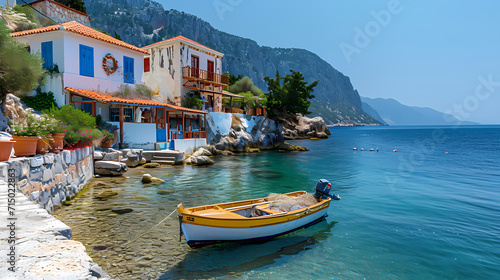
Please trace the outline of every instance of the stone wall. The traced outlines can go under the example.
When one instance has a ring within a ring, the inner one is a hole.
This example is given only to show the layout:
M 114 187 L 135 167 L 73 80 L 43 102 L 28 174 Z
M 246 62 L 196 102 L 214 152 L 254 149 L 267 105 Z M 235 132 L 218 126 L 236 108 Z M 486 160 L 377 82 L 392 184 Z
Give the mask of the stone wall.
M 30 200 L 36 203 L 51 213 L 55 206 L 59 205 L 68 197 L 76 195 L 80 189 L 84 186 L 93 175 L 94 164 L 93 161 L 93 148 L 87 147 L 70 151 L 66 150 L 59 153 L 52 153 L 30 157 L 11 158 L 9 162 L 0 162 L 0 179 L 7 178 L 8 169 L 13 169 L 15 173 L 15 180 L 18 186 L 18 190 L 22 193 Z
M 76 21 L 82 24 L 90 27 L 90 21 L 89 16 L 79 12 L 66 8 L 51 1 L 43 1 L 31 5 L 36 9 L 41 11 L 53 19 L 58 23 L 63 23 L 71 21 Z M 46 20 L 38 12 L 36 17 L 40 17 L 39 20 Z

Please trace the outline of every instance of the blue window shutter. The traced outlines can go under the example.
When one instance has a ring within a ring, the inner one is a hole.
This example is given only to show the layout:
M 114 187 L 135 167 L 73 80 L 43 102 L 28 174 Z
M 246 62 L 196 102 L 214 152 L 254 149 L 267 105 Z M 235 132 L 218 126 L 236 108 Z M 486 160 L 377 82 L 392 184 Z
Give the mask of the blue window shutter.
M 80 55 L 80 75 L 92 77 L 94 77 L 94 64 L 93 66 L 94 59 L 94 55 L 93 48 L 84 45 L 80 45 L 79 47 Z
M 51 41 L 47 42 L 42 42 L 41 46 L 42 50 L 42 57 L 44 60 L 44 62 L 43 67 L 46 69 L 52 68 L 53 66 L 53 42 Z
M 124 68 L 124 82 L 127 83 L 134 83 L 134 59 L 129 57 L 124 56 L 123 60 Z

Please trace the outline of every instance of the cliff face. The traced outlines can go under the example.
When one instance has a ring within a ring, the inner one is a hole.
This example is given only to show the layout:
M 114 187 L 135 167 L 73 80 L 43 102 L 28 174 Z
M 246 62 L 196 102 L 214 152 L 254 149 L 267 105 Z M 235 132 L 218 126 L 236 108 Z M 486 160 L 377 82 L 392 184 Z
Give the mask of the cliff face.
M 299 49 L 261 47 L 254 41 L 229 34 L 215 29 L 208 23 L 195 16 L 174 10 L 165 11 L 160 4 L 149 0 L 86 0 L 87 12 L 91 15 L 93 27 L 106 31 L 112 34 L 116 31 L 124 41 L 139 46 L 143 46 L 169 38 L 182 35 L 221 52 L 225 54 L 223 61 L 223 71 L 236 75 L 240 74 L 247 75 L 254 81 L 255 85 L 266 91 L 268 86 L 263 79 L 265 75 L 274 77 L 277 69 L 282 76 L 288 73 L 290 69 L 302 72 L 309 82 L 320 80 L 314 91 L 316 98 L 312 100 L 311 110 L 314 116 L 322 116 L 329 125 L 340 122 L 349 123 L 373 124 L 378 122 L 363 111 L 361 101 L 358 93 L 353 87 L 349 78 L 338 71 L 311 51 Z

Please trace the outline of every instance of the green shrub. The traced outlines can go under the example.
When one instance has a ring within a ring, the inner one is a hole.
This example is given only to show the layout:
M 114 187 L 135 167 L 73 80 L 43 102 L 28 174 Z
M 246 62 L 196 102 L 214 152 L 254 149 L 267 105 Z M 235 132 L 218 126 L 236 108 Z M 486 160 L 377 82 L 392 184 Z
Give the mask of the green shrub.
M 53 92 L 49 91 L 50 92 L 42 92 L 40 87 L 39 86 L 36 90 L 36 94 L 33 96 L 25 96 L 21 98 L 23 102 L 25 102 L 27 106 L 31 107 L 36 110 L 40 111 L 45 110 L 49 110 L 53 107 L 58 107 L 58 106 L 55 100 Z

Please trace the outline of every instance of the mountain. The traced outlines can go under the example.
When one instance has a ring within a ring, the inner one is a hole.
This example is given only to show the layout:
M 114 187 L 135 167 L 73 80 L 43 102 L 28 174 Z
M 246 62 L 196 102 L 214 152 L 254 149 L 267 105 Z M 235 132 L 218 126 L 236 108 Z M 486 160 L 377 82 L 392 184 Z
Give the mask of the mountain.
M 381 124 L 363 111 L 359 95 L 352 85 L 349 78 L 335 69 L 325 61 L 315 54 L 307 50 L 291 48 L 273 48 L 258 45 L 255 41 L 222 32 L 214 28 L 208 23 L 195 16 L 174 10 L 165 11 L 162 5 L 150 0 L 86 0 L 87 13 L 91 15 L 91 20 L 92 27 L 106 31 L 112 35 L 116 31 L 124 41 L 141 47 L 149 44 L 180 35 L 184 36 L 225 54 L 223 61 L 223 71 L 236 75 L 248 76 L 253 80 L 255 85 L 266 91 L 267 85 L 264 80 L 264 76 L 275 77 L 277 69 L 283 77 L 291 69 L 302 72 L 308 83 L 319 80 L 319 84 L 314 90 L 315 99 L 312 100 L 311 109 L 314 115 L 322 116 L 328 124 L 344 123 L 359 124 Z
M 373 99 L 365 97 L 361 97 L 363 104 L 367 104 L 369 107 L 363 107 L 373 118 L 378 119 L 380 116 L 384 122 L 390 125 L 452 125 L 458 123 L 466 125 L 473 125 L 479 123 L 467 122 L 460 122 L 458 119 L 451 115 L 440 112 L 430 108 L 424 107 L 406 106 L 393 99 L 389 99 L 377 98 Z M 379 116 L 375 115 L 369 108 L 373 109 Z
M 362 107 L 364 111 L 374 119 L 378 121 L 383 124 L 387 124 L 375 109 L 370 106 L 370 105 L 365 102 L 362 101 Z

